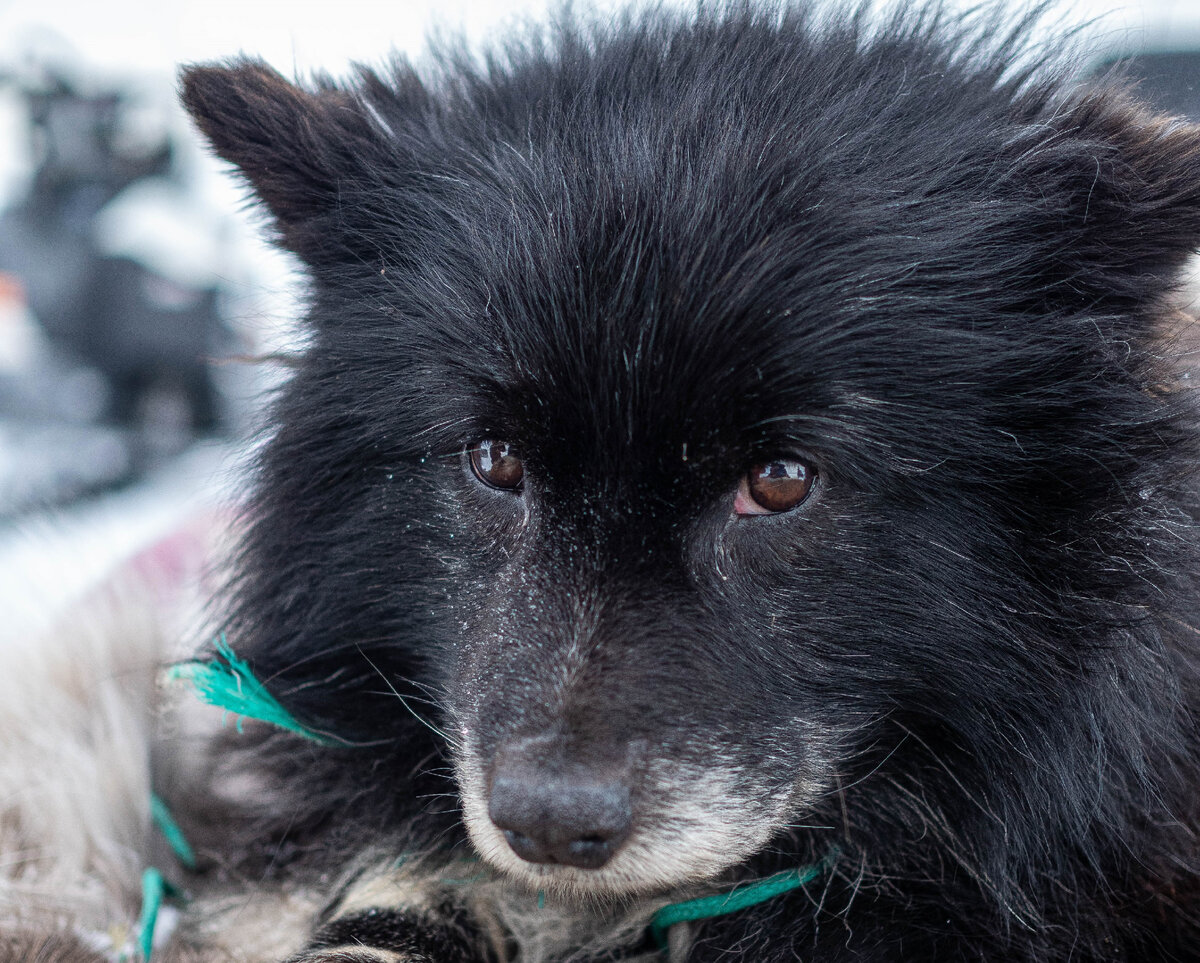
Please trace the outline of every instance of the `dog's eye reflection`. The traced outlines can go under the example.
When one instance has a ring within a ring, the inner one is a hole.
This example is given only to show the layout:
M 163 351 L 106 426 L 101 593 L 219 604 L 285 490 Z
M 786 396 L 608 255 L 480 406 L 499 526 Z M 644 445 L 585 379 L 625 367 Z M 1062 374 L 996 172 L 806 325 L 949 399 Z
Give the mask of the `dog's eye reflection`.
M 468 456 L 473 473 L 482 482 L 492 488 L 517 492 L 521 489 L 523 477 L 523 465 L 514 448 L 506 442 L 491 440 L 485 440 L 468 449 Z
M 815 482 L 816 472 L 802 461 L 781 459 L 754 465 L 741 480 L 734 502 L 734 512 L 739 515 L 753 515 L 776 514 L 795 509 L 807 499 Z

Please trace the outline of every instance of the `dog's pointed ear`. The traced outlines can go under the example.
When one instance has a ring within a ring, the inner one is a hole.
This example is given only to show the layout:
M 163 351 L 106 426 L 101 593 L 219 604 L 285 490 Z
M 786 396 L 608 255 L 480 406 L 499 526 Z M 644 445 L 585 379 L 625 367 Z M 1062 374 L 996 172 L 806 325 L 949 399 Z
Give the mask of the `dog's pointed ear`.
M 1174 283 L 1186 260 L 1200 248 L 1200 126 L 1175 118 L 1159 115 L 1124 95 L 1102 89 L 1082 95 L 1048 122 L 1053 132 L 1042 142 L 1043 150 L 1029 153 L 1033 169 L 1024 171 L 1028 189 L 1037 193 L 1039 205 L 1055 219 L 1052 228 L 1065 243 L 1054 258 L 1069 287 L 1087 296 L 1131 306 L 1162 295 Z
M 382 149 L 382 135 L 353 96 L 327 83 L 309 91 L 295 85 L 261 61 L 241 59 L 222 65 L 202 65 L 185 68 L 181 74 L 181 101 L 219 156 L 238 167 L 275 219 L 282 245 L 311 260 L 345 232 L 331 232 L 347 199 L 362 190 L 371 177 L 372 163 Z

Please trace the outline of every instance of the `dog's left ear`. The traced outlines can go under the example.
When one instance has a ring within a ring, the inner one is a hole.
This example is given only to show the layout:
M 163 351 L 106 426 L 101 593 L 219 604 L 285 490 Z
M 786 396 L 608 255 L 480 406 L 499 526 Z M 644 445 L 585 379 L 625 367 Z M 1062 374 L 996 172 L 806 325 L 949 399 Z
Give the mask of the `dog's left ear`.
M 1161 294 L 1173 283 L 1187 258 L 1200 248 L 1200 126 L 1156 114 L 1131 99 L 1108 89 L 1085 93 L 1059 111 L 1049 121 L 1031 126 L 1029 138 L 1041 143 L 1013 143 L 1018 155 L 1009 173 L 1018 175 L 1048 220 L 1044 230 L 1057 236 L 1053 260 L 1057 281 L 1079 296 L 1133 304 Z
M 355 233 L 336 229 L 355 196 L 368 192 L 375 172 L 381 165 L 385 149 L 382 137 L 355 96 L 326 82 L 309 89 L 293 84 L 260 60 L 241 59 L 224 64 L 187 67 L 181 72 L 182 102 L 220 157 L 236 165 L 273 216 L 281 244 L 312 263 L 331 257 L 330 245 L 352 243 Z

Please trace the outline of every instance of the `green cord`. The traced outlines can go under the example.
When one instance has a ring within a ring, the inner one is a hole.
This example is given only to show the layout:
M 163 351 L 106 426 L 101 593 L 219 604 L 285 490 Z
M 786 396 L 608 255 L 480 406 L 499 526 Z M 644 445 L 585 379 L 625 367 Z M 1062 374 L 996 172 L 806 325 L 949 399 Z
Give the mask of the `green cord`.
M 194 869 L 196 864 L 195 855 L 182 831 L 172 816 L 165 802 L 156 794 L 152 793 L 150 799 L 150 813 L 153 821 L 182 865 L 190 869 Z
M 187 662 L 172 667 L 168 676 L 172 681 L 182 679 L 190 683 L 196 694 L 204 701 L 232 712 L 238 716 L 262 721 L 296 733 L 322 745 L 339 745 L 341 741 L 306 727 L 292 716 L 254 675 L 248 664 L 236 656 L 222 633 L 216 644 L 216 657 L 208 662 Z
M 142 902 L 138 925 L 138 944 L 143 961 L 149 963 L 152 955 L 155 932 L 164 897 L 181 897 L 178 890 L 165 880 L 160 870 L 149 866 L 142 874 Z M 194 852 L 180 828 L 172 816 L 165 802 L 156 794 L 152 793 L 150 799 L 150 812 L 152 820 L 163 835 L 172 850 L 181 863 L 188 868 L 194 868 L 196 863 Z
M 650 933 L 659 949 L 667 949 L 667 933 L 671 926 L 681 922 L 703 920 L 733 913 L 769 900 L 805 885 L 826 870 L 836 856 L 836 850 L 819 863 L 781 872 L 753 883 L 741 885 L 730 891 L 668 905 L 657 911 L 651 919 Z
M 142 874 L 142 906 L 138 926 L 138 941 L 143 960 L 149 963 L 152 957 L 154 934 L 158 916 L 166 890 L 166 883 L 160 871 L 150 866 Z

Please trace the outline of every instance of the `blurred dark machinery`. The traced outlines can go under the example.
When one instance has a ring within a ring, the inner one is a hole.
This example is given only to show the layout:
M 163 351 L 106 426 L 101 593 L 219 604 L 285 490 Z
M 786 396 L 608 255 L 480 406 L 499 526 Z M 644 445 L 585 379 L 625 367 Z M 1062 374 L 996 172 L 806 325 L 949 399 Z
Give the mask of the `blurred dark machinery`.
M 186 447 L 196 437 L 221 430 L 224 415 L 211 360 L 229 353 L 231 337 L 222 315 L 222 286 L 215 267 L 174 278 L 158 269 L 152 258 L 111 251 L 97 229 L 104 215 L 139 186 L 154 183 L 182 195 L 190 189 L 175 163 L 178 150 L 166 125 L 136 125 L 136 97 L 120 90 L 85 90 L 62 73 L 43 67 L 31 74 L 0 76 L 0 82 L 18 95 L 28 132 L 32 170 L 25 189 L 0 215 L 0 516 L 66 500 L 130 480 Z

